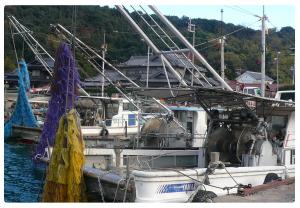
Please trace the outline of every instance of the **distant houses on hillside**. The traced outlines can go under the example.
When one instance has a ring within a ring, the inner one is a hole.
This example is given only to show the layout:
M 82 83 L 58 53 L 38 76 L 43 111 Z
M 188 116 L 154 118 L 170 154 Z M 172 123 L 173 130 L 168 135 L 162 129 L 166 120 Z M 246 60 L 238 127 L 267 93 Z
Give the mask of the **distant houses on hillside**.
M 121 72 L 135 82 L 142 86 L 146 86 L 148 65 L 149 65 L 148 82 L 148 87 L 168 87 L 168 85 L 175 86 L 179 86 L 179 81 L 168 69 L 167 72 L 168 81 L 166 78 L 164 67 L 159 55 L 150 55 L 148 64 L 148 56 L 132 56 L 126 61 L 115 66 L 117 67 Z M 244 87 L 256 87 L 260 88 L 261 78 L 261 73 L 257 72 L 247 71 L 238 76 L 235 80 L 225 80 L 235 91 L 242 91 Z M 30 75 L 32 89 L 33 88 L 43 87 L 50 84 L 51 80 L 51 76 L 37 60 L 33 60 L 35 61 L 28 63 L 28 68 Z M 185 59 L 181 59 L 173 54 L 166 54 L 166 57 L 176 71 L 182 75 L 187 68 L 192 69 L 193 67 L 189 61 L 188 63 Z M 83 87 L 88 91 L 99 92 L 100 94 L 103 79 L 101 75 L 99 75 L 82 80 Z M 107 68 L 105 71 L 105 75 L 114 83 L 125 87 L 130 85 L 127 79 L 112 69 Z M 266 75 L 266 95 L 269 97 L 274 97 L 277 86 L 273 79 Z M 18 80 L 17 70 L 9 73 L 5 73 L 4 80 L 5 78 L 5 84 L 11 86 L 17 86 Z M 208 78 L 213 85 L 217 86 L 219 83 L 212 78 Z M 55 63 L 51 60 L 46 60 L 49 66 L 53 68 Z M 206 69 L 196 65 L 197 69 L 201 72 L 205 73 Z M 111 85 L 106 79 L 104 82 L 104 86 Z M 188 81 L 192 81 L 190 76 L 184 76 Z M 198 85 L 200 83 L 195 82 L 194 85 Z
M 142 86 L 146 86 L 147 80 L 147 69 L 149 64 L 148 83 L 148 87 L 168 87 L 168 79 L 171 86 L 178 86 L 179 80 L 167 69 L 165 74 L 164 66 L 161 60 L 159 55 L 150 55 L 148 64 L 148 56 L 132 56 L 126 61 L 115 66 L 121 71 L 121 72 L 135 82 Z M 186 68 L 191 69 L 193 68 L 192 64 L 184 59 L 179 55 L 175 56 L 174 54 L 166 54 L 165 56 L 171 64 L 174 69 L 179 73 L 183 75 Z M 119 84 L 126 87 L 129 83 L 126 79 L 115 71 L 111 70 L 106 70 L 105 75 L 109 77 L 113 82 L 119 82 Z M 98 87 L 102 85 L 102 76 L 98 74 L 98 76 L 84 80 L 85 86 L 90 89 Z M 206 70 L 202 67 L 195 65 L 200 72 L 206 72 Z M 190 75 L 187 71 L 185 77 L 188 81 L 192 80 Z M 219 84 L 212 79 L 208 80 L 214 84 Z M 199 85 L 195 80 L 194 85 Z M 105 85 L 109 84 L 106 81 Z

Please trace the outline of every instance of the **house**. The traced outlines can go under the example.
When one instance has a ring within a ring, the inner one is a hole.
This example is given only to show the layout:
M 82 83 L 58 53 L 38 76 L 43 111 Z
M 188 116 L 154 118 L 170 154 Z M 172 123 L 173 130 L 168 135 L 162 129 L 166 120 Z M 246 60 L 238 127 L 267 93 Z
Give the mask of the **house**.
M 259 72 L 247 71 L 245 72 L 236 78 L 236 81 L 240 82 L 238 83 L 251 84 L 260 84 L 261 82 L 261 73 Z M 266 75 L 265 76 L 265 80 L 266 84 L 271 84 L 275 81 L 273 79 Z
M 128 60 L 124 62 L 117 65 L 116 66 L 122 73 L 141 86 L 146 86 L 147 80 L 148 56 L 131 56 Z M 168 87 L 168 81 L 169 79 L 170 86 L 178 86 L 179 82 L 173 74 L 167 69 L 168 80 L 167 80 L 164 68 L 159 55 L 149 55 L 149 63 L 148 86 L 151 87 Z M 193 69 L 192 64 L 185 59 L 180 55 L 170 54 L 166 54 L 165 56 L 171 64 L 174 69 L 183 76 L 185 68 Z M 123 86 L 127 86 L 131 84 L 126 79 L 116 72 L 111 69 L 105 69 L 105 75 L 111 79 L 114 83 L 118 83 Z M 84 80 L 84 83 L 87 89 L 98 88 L 102 85 L 102 76 L 98 74 L 98 76 Z M 206 69 L 199 66 L 195 65 L 200 72 L 206 72 Z M 187 71 L 184 78 L 190 80 L 191 74 Z M 104 86 L 108 85 L 106 82 Z M 196 81 L 194 85 L 197 85 Z M 213 82 L 213 80 L 210 81 Z
M 27 64 L 27 68 L 29 73 L 30 78 L 30 82 L 31 88 L 41 87 L 49 84 L 51 80 L 51 76 L 48 72 L 38 60 L 35 60 Z M 18 84 L 18 76 L 17 69 L 13 70 L 15 71 L 5 73 L 4 75 L 4 79 L 5 83 L 8 87 L 9 88 L 15 88 Z M 52 68 L 54 67 L 54 61 L 51 59 L 45 59 L 46 63 Z

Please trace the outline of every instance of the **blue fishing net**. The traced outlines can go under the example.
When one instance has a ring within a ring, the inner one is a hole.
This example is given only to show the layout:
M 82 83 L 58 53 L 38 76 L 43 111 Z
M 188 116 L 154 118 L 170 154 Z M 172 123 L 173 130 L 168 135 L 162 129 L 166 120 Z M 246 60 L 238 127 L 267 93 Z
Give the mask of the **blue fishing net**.
M 76 86 L 79 84 L 79 76 L 78 71 L 75 65 L 75 61 L 71 50 L 69 45 L 65 43 L 61 43 L 57 50 L 55 62 L 54 67 L 54 74 L 50 90 L 51 97 L 48 108 L 42 132 L 39 143 L 36 150 L 36 155 L 44 155 L 45 149 L 48 145 L 53 146 L 56 132 L 58 127 L 59 121 L 61 117 L 67 110 L 72 108 L 75 99 L 77 99 L 78 89 Z
M 38 127 L 38 125 L 35 117 L 32 111 L 31 106 L 28 100 L 26 92 L 29 91 L 30 87 L 30 82 L 29 75 L 25 61 L 21 60 L 19 63 L 20 68 L 16 71 L 18 71 L 18 96 L 14 111 L 13 111 L 12 115 L 9 120 L 5 123 L 4 136 L 5 140 L 6 139 L 12 136 L 12 126 L 15 125 L 27 127 Z

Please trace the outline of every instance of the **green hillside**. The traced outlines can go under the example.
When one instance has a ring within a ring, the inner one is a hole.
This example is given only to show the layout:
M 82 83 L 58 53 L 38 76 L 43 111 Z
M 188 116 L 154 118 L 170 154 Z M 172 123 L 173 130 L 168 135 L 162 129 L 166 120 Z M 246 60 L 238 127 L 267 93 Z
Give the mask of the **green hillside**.
M 147 51 L 147 46 L 141 40 L 138 34 L 135 33 L 127 22 L 116 9 L 107 7 L 91 6 L 77 6 L 76 27 L 76 34 L 81 40 L 94 47 L 99 49 L 103 41 L 103 35 L 105 30 L 108 47 L 107 59 L 113 63 L 119 63 L 126 60 L 132 55 L 146 55 Z M 13 70 L 15 67 L 15 58 L 7 15 L 13 15 L 23 24 L 34 32 L 34 35 L 45 48 L 53 54 L 57 45 L 57 39 L 54 35 L 50 33 L 50 24 L 59 23 L 71 30 L 74 29 L 72 21 L 73 10 L 73 6 L 6 6 L 5 11 L 4 32 L 5 30 L 4 40 L 5 58 L 4 56 L 5 71 Z M 240 31 L 226 37 L 225 54 L 226 75 L 229 79 L 233 79 L 237 76 L 236 72 L 238 69 L 256 71 L 260 71 L 260 31 L 255 30 L 231 24 L 223 24 L 223 28 L 224 34 L 240 29 Z M 278 31 L 275 29 L 269 29 L 266 39 L 266 73 L 271 77 L 276 78 L 276 64 L 274 60 L 276 56 L 277 50 L 281 52 L 279 62 L 279 73 L 280 83 L 291 84 L 291 79 L 290 68 L 294 63 L 294 57 L 290 48 L 294 48 L 295 30 L 290 27 L 285 27 Z M 220 53 L 218 40 L 210 41 L 220 36 L 221 22 L 216 20 L 209 20 L 197 18 L 192 20 L 196 27 L 196 45 L 202 44 L 196 47 L 201 53 L 216 70 L 220 69 Z M 188 17 L 181 17 L 171 16 L 167 18 L 191 41 L 192 34 L 187 31 Z M 18 56 L 23 56 L 28 61 L 33 60 L 33 55 L 20 38 L 15 38 Z M 81 59 L 80 64 L 87 70 L 89 70 L 88 65 Z

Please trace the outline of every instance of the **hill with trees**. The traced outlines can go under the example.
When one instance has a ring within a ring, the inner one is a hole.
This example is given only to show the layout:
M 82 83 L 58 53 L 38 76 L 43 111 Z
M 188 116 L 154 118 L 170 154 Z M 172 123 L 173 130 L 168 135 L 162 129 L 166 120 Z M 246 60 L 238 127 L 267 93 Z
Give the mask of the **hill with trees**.
M 53 55 L 58 44 L 58 40 L 56 36 L 50 32 L 50 24 L 60 23 L 71 31 L 74 30 L 77 36 L 83 41 L 97 49 L 100 49 L 103 42 L 104 31 L 106 34 L 106 41 L 108 44 L 107 59 L 111 62 L 116 64 L 126 61 L 132 55 L 147 55 L 147 47 L 140 37 L 115 8 L 92 6 L 77 6 L 76 21 L 76 27 L 74 27 L 74 20 L 72 23 L 72 18 L 74 14 L 72 6 L 6 6 L 4 12 L 5 12 L 4 31 L 4 65 L 5 71 L 13 70 L 16 66 L 15 55 L 7 15 L 13 15 L 24 25 L 32 31 L 35 38 Z M 210 20 L 197 18 L 192 20 L 192 23 L 196 25 L 196 48 L 208 61 L 216 70 L 220 70 L 220 46 L 218 37 L 221 37 L 221 24 L 223 29 L 223 34 L 227 34 L 238 31 L 234 33 L 226 36 L 225 54 L 226 76 L 230 79 L 234 79 L 239 73 L 247 70 L 254 71 L 260 71 L 260 45 L 261 31 L 238 25 L 226 24 L 216 20 Z M 277 55 L 277 51 L 280 51 L 279 66 L 279 79 L 280 83 L 291 84 L 292 80 L 290 69 L 294 64 L 294 57 L 290 49 L 295 47 L 295 30 L 291 27 L 284 27 L 279 30 L 275 28 L 269 29 L 266 38 L 266 73 L 276 80 L 276 64 L 275 59 Z M 188 17 L 168 16 L 169 20 L 179 29 L 188 40 L 192 41 L 192 34 L 187 31 Z M 23 57 L 29 62 L 34 59 L 33 54 L 23 42 L 22 39 L 15 36 L 16 46 L 18 56 Z M 91 70 L 82 57 L 78 57 L 80 65 L 87 71 Z

